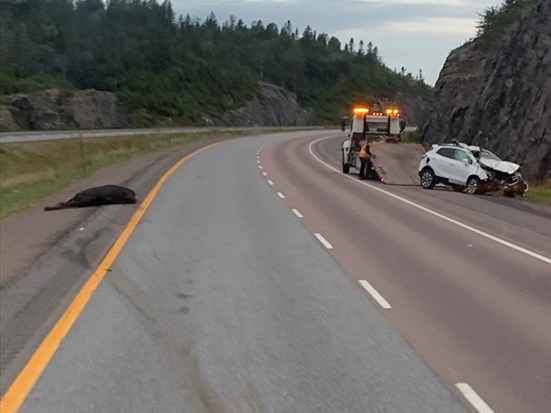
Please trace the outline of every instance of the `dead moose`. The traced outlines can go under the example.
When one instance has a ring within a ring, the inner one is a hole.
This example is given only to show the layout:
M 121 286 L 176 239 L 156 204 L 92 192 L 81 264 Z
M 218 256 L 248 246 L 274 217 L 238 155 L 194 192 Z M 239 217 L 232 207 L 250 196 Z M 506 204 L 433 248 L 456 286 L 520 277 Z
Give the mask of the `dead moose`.
M 43 209 L 47 211 L 57 210 L 69 208 L 76 208 L 96 206 L 112 204 L 133 204 L 137 202 L 136 195 L 134 191 L 128 188 L 116 185 L 105 185 L 103 186 L 89 188 L 78 193 L 72 198 L 65 202 L 61 202 L 52 206 L 47 206 Z

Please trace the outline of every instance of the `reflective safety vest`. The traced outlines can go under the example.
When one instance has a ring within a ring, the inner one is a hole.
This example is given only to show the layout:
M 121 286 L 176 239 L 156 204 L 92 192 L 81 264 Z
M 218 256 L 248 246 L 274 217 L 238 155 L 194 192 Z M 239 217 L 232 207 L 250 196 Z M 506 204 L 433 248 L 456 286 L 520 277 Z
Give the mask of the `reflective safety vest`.
M 369 144 L 364 144 L 361 148 L 359 155 L 360 158 L 363 159 L 368 159 L 369 157 L 368 150 L 369 152 L 368 145 Z

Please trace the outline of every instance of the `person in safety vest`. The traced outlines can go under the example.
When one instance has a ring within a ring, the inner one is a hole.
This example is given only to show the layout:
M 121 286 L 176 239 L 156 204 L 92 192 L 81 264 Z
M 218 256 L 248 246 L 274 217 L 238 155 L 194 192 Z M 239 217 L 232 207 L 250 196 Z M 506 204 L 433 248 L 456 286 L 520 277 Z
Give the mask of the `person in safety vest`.
M 370 148 L 369 144 L 366 142 L 361 148 L 359 155 L 360 160 L 361 164 L 360 168 L 359 177 L 362 180 L 366 180 L 368 176 L 369 171 L 371 167 L 371 163 L 370 158 L 371 155 Z

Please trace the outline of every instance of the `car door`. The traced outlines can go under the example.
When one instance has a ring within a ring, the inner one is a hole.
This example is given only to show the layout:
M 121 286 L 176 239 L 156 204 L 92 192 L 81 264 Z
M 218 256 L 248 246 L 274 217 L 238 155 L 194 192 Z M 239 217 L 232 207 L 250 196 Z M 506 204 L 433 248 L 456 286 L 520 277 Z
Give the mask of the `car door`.
M 454 182 L 464 185 L 471 174 L 472 170 L 473 161 L 471 157 L 468 152 L 463 149 L 454 149 L 454 163 L 453 167 L 454 169 L 453 176 Z
M 449 148 L 445 147 L 437 150 L 436 155 L 432 160 L 431 165 L 435 173 L 435 175 L 446 180 L 450 180 L 454 179 L 453 177 L 455 169 L 455 163 L 457 162 L 454 158 L 454 148 Z

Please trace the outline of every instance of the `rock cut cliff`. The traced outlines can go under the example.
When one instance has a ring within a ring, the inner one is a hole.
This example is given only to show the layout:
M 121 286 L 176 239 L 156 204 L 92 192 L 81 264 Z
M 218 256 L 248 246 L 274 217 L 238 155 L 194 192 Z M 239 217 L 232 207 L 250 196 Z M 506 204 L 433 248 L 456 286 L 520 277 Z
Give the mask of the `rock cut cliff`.
M 308 112 L 300 107 L 297 101 L 296 94 L 285 89 L 268 83 L 261 83 L 258 88 L 254 97 L 243 107 L 225 112 L 219 119 L 209 121 L 220 126 L 303 126 L 308 124 L 310 116 Z
M 120 103 L 115 95 L 110 92 L 92 90 L 70 91 L 64 91 L 57 89 L 49 89 L 41 91 L 13 97 L 7 105 L 0 107 L 0 121 L 4 127 L 10 130 L 52 130 L 75 129 L 116 128 L 128 126 L 129 120 L 127 111 Z
M 481 39 L 476 39 L 452 51 L 445 63 L 435 87 L 434 97 L 428 119 L 420 129 L 421 138 L 426 143 L 437 143 L 457 139 L 466 143 L 484 146 L 502 158 L 523 164 L 522 169 L 525 176 L 531 179 L 551 179 L 551 0 L 541 1 L 521 20 L 512 24 L 488 47 L 484 47 Z

